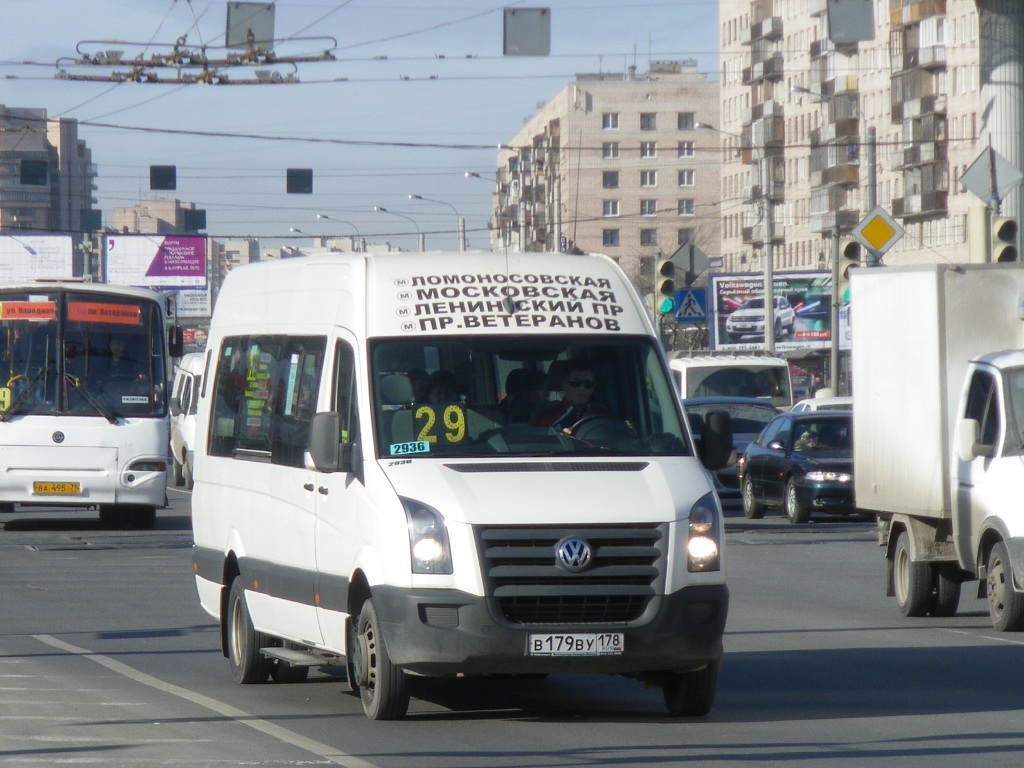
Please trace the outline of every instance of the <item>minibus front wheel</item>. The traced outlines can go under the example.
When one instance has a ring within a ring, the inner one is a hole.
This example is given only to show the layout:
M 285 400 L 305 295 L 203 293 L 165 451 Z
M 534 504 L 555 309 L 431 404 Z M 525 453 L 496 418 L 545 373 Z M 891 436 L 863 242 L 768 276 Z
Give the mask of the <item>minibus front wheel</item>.
M 358 616 L 351 661 L 352 685 L 357 687 L 366 716 L 374 720 L 391 720 L 403 718 L 407 712 L 410 698 L 407 676 L 403 670 L 392 663 L 388 653 L 380 622 L 372 598 L 363 603 Z
M 265 634 L 254 629 L 245 599 L 243 582 L 241 576 L 236 576 L 231 585 L 225 618 L 228 654 L 232 677 L 239 684 L 257 684 L 266 682 L 270 675 L 272 661 L 261 653 L 261 648 L 270 645 L 269 639 Z

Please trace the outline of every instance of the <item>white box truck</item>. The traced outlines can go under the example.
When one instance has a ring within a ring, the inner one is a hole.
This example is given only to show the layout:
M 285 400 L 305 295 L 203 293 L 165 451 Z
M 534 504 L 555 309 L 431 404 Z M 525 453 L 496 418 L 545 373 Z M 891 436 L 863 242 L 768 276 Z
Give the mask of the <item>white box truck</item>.
M 713 705 L 729 599 L 722 559 L 723 524 L 720 504 L 686 426 L 665 357 L 642 302 L 621 270 L 608 257 L 539 253 L 466 253 L 323 254 L 237 268 L 227 277 L 217 302 L 208 340 L 209 365 L 200 390 L 192 504 L 195 582 L 202 607 L 220 622 L 223 653 L 239 683 L 301 681 L 310 665 L 343 664 L 369 718 L 400 719 L 409 705 L 408 675 L 437 676 L 593 672 L 623 674 L 661 688 L 670 713 L 702 716 Z M 731 447 L 727 420 L 701 439 L 705 460 L 712 469 L 726 464 Z M 504 407 L 512 382 L 532 379 L 543 399 L 527 408 Z
M 791 371 L 786 359 L 765 354 L 746 353 L 740 354 L 735 353 L 721 354 L 704 351 L 695 353 L 677 352 L 670 361 L 672 375 L 682 398 L 731 396 L 763 398 L 782 410 L 789 410 L 794 405 Z
M 856 270 L 852 278 L 852 359 L 854 408 L 855 484 L 857 507 L 878 514 L 879 541 L 887 557 L 888 591 L 906 616 L 948 616 L 956 613 L 962 582 L 978 579 L 980 595 L 987 595 L 992 624 L 1001 631 L 1024 628 L 1024 366 L 1022 339 L 1024 308 L 1024 266 L 1017 264 L 943 265 Z

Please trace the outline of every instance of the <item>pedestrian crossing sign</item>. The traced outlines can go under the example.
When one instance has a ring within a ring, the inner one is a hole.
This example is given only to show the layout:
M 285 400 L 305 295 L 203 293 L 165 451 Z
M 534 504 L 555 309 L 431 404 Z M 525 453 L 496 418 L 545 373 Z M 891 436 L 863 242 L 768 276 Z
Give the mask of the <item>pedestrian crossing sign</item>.
M 705 290 L 686 289 L 677 291 L 674 318 L 676 322 L 704 323 L 707 319 L 707 295 Z

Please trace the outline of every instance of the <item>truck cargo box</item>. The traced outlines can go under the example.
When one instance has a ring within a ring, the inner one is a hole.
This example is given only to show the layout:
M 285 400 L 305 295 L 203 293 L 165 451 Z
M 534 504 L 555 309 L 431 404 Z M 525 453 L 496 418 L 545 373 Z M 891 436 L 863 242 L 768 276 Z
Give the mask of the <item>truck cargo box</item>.
M 981 264 L 892 267 L 856 270 L 851 278 L 852 371 L 854 403 L 855 485 L 857 507 L 871 511 L 947 518 L 951 516 L 950 467 L 955 416 L 968 360 L 983 353 L 1022 347 L 1021 315 L 1024 310 L 1024 264 Z

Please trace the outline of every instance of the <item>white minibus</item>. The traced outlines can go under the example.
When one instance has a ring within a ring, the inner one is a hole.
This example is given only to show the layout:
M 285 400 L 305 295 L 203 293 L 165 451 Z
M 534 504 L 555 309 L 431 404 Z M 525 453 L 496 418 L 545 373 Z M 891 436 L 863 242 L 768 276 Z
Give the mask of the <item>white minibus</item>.
M 166 506 L 168 432 L 167 373 L 168 352 L 180 354 L 180 331 L 167 331 L 168 299 L 152 290 L 79 282 L 38 282 L 0 287 L 0 511 L 39 507 L 95 507 L 104 522 L 152 528 L 156 509 Z
M 309 665 L 345 664 L 348 682 L 371 719 L 401 719 L 410 705 L 408 676 L 570 673 L 620 673 L 661 688 L 670 714 L 690 716 L 707 714 L 714 700 L 728 606 L 720 503 L 684 422 L 666 359 L 643 304 L 623 272 L 607 256 L 540 253 L 322 254 L 240 267 L 229 274 L 217 301 L 208 341 L 209 362 L 200 392 L 192 503 L 195 581 L 202 607 L 220 622 L 223 652 L 238 683 L 302 680 Z M 722 466 L 732 449 L 726 422 L 704 434 L 701 448 L 708 466 Z M 517 372 L 529 371 L 541 394 L 530 408 L 511 409 L 504 404 Z M 579 418 L 564 418 L 581 391 L 588 397 Z

